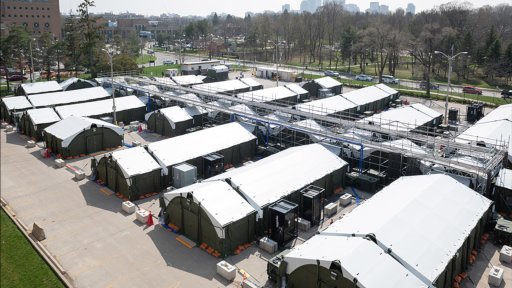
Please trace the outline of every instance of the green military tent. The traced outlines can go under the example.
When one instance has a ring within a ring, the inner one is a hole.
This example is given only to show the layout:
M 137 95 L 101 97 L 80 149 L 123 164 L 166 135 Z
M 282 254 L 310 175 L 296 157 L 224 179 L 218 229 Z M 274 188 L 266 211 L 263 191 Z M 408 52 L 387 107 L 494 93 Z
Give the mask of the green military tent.
M 43 130 L 47 127 L 61 120 L 53 108 L 40 108 L 38 109 L 31 109 L 24 112 L 21 118 L 20 123 L 20 131 L 26 135 L 40 142 L 43 138 Z
M 223 181 L 205 181 L 168 192 L 163 195 L 164 204 L 163 211 L 164 222 L 180 232 L 188 238 L 206 249 L 206 247 L 213 249 L 212 253 L 224 257 L 232 255 L 239 245 L 247 244 L 255 240 L 255 217 L 256 211 L 231 187 Z
M 20 119 L 22 112 L 34 107 L 32 105 L 25 96 L 8 96 L 2 98 L 2 101 L 0 107 L 1 120 L 10 123 L 17 123 Z
M 84 117 L 70 116 L 44 129 L 44 140 L 48 149 L 53 153 L 65 158 L 78 156 L 97 152 L 108 149 L 115 148 L 122 145 L 124 130 L 117 126 L 107 122 L 95 119 Z
M 186 133 L 186 130 L 194 126 L 194 119 L 184 110 L 178 106 L 173 106 L 171 107 L 163 108 L 149 113 L 145 116 L 147 125 L 147 129 L 161 135 L 171 137 L 182 135 Z
M 158 192 L 162 189 L 161 184 L 161 177 L 162 169 L 160 166 L 143 147 L 134 147 L 132 148 L 117 151 L 104 155 L 98 162 L 95 170 L 97 179 L 103 183 L 113 191 L 118 192 L 124 195 L 130 200 L 137 200 L 142 196 L 149 193 Z
M 365 287 L 369 288 L 394 287 L 428 287 L 451 288 L 458 273 L 467 271 L 473 251 L 481 248 L 480 240 L 490 215 L 491 201 L 447 175 L 435 175 L 407 176 L 398 179 L 320 233 L 286 254 L 280 268 L 286 275 L 287 287 L 314 287 L 319 283 L 325 283 L 326 287 Z

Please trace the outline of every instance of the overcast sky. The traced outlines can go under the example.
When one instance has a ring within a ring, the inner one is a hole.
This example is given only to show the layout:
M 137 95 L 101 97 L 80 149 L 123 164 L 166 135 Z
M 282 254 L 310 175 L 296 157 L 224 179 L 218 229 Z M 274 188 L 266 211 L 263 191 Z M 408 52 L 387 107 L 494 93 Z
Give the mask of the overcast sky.
M 261 12 L 265 10 L 279 11 L 283 4 L 290 4 L 292 10 L 298 10 L 300 6 L 301 0 L 212 0 L 95 0 L 96 7 L 91 8 L 91 12 L 112 12 L 117 13 L 126 11 L 145 15 L 159 15 L 163 13 L 175 13 L 184 16 L 191 15 L 206 16 L 213 12 L 222 13 L 227 13 L 239 16 L 244 16 L 246 11 L 257 12 Z M 415 1 L 407 0 L 387 0 L 383 1 L 379 1 L 381 5 L 384 4 L 389 6 L 392 12 L 399 7 L 405 8 L 410 1 L 416 5 L 416 12 L 425 10 L 451 1 L 443 0 L 419 0 Z M 74 11 L 82 0 L 60 0 L 60 12 L 68 14 L 71 9 Z M 512 5 L 512 0 L 466 0 L 476 7 L 480 7 L 484 5 L 496 5 L 500 3 L 504 3 Z M 362 12 L 367 9 L 371 0 L 346 0 L 346 3 L 350 3 L 357 4 Z

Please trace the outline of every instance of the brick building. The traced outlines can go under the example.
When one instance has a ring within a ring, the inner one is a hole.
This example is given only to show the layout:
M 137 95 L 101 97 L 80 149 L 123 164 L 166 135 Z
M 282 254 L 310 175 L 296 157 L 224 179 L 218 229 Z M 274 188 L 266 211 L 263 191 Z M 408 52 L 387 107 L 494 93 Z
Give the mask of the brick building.
M 19 26 L 25 26 L 30 33 L 34 36 L 38 36 L 46 32 L 52 34 L 54 38 L 61 38 L 61 18 L 59 4 L 59 0 L 0 0 L 0 26 L 2 36 L 7 34 L 10 26 L 14 25 Z

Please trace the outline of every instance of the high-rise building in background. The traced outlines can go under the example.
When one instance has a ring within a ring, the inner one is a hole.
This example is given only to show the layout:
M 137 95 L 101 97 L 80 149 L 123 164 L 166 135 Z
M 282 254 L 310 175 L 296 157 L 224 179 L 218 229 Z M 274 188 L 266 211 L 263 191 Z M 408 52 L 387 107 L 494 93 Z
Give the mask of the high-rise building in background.
M 288 11 L 289 13 L 290 11 L 290 4 L 285 4 L 283 5 L 282 6 L 282 12 Z
M 9 27 L 13 25 L 26 27 L 29 32 L 34 36 L 39 36 L 44 33 L 50 33 L 54 39 L 61 38 L 60 11 L 59 0 L 32 0 L 28 1 L 12 0 L 0 0 L 0 26 L 2 35 L 6 35 L 9 31 Z
M 308 12 L 314 13 L 317 9 L 319 7 L 322 5 L 322 1 L 320 0 L 303 0 L 301 3 L 300 7 L 300 11 L 303 12 L 307 11 Z
M 415 5 L 412 3 L 408 3 L 406 10 L 407 15 L 408 14 L 410 14 L 414 15 L 415 13 Z
M 380 5 L 379 8 L 379 13 L 382 14 L 386 15 L 389 14 L 389 6 L 387 5 Z
M 359 13 L 360 11 L 359 7 L 355 4 L 345 4 L 344 7 L 345 11 L 346 11 L 350 13 Z
M 369 13 L 374 14 L 378 14 L 380 10 L 380 7 L 379 2 L 370 2 L 370 8 L 368 10 Z

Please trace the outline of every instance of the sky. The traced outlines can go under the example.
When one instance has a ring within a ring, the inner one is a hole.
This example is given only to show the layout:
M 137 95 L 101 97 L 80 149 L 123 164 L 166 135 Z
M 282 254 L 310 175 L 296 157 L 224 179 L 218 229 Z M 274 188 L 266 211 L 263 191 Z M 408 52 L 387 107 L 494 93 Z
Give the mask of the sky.
M 91 8 L 91 12 L 114 12 L 112 13 L 128 12 L 146 15 L 159 15 L 163 13 L 174 13 L 183 16 L 193 15 L 202 16 L 210 15 L 212 12 L 232 14 L 238 16 L 244 16 L 246 11 L 255 12 L 262 12 L 265 10 L 280 11 L 283 4 L 290 4 L 292 10 L 299 10 L 300 6 L 301 0 L 194 0 L 95 0 L 96 7 Z M 407 0 L 380 0 L 380 4 L 388 5 L 392 11 L 399 7 L 406 8 L 407 4 L 412 2 L 416 7 L 416 12 L 427 10 L 451 1 L 447 0 L 419 0 L 415 1 Z M 68 14 L 70 10 L 75 10 L 83 0 L 60 0 L 60 9 L 61 13 Z M 485 5 L 496 5 L 502 3 L 512 5 L 512 0 L 467 0 L 476 8 Z M 346 0 L 346 3 L 350 3 L 357 4 L 362 12 L 369 7 L 369 3 L 376 0 Z

